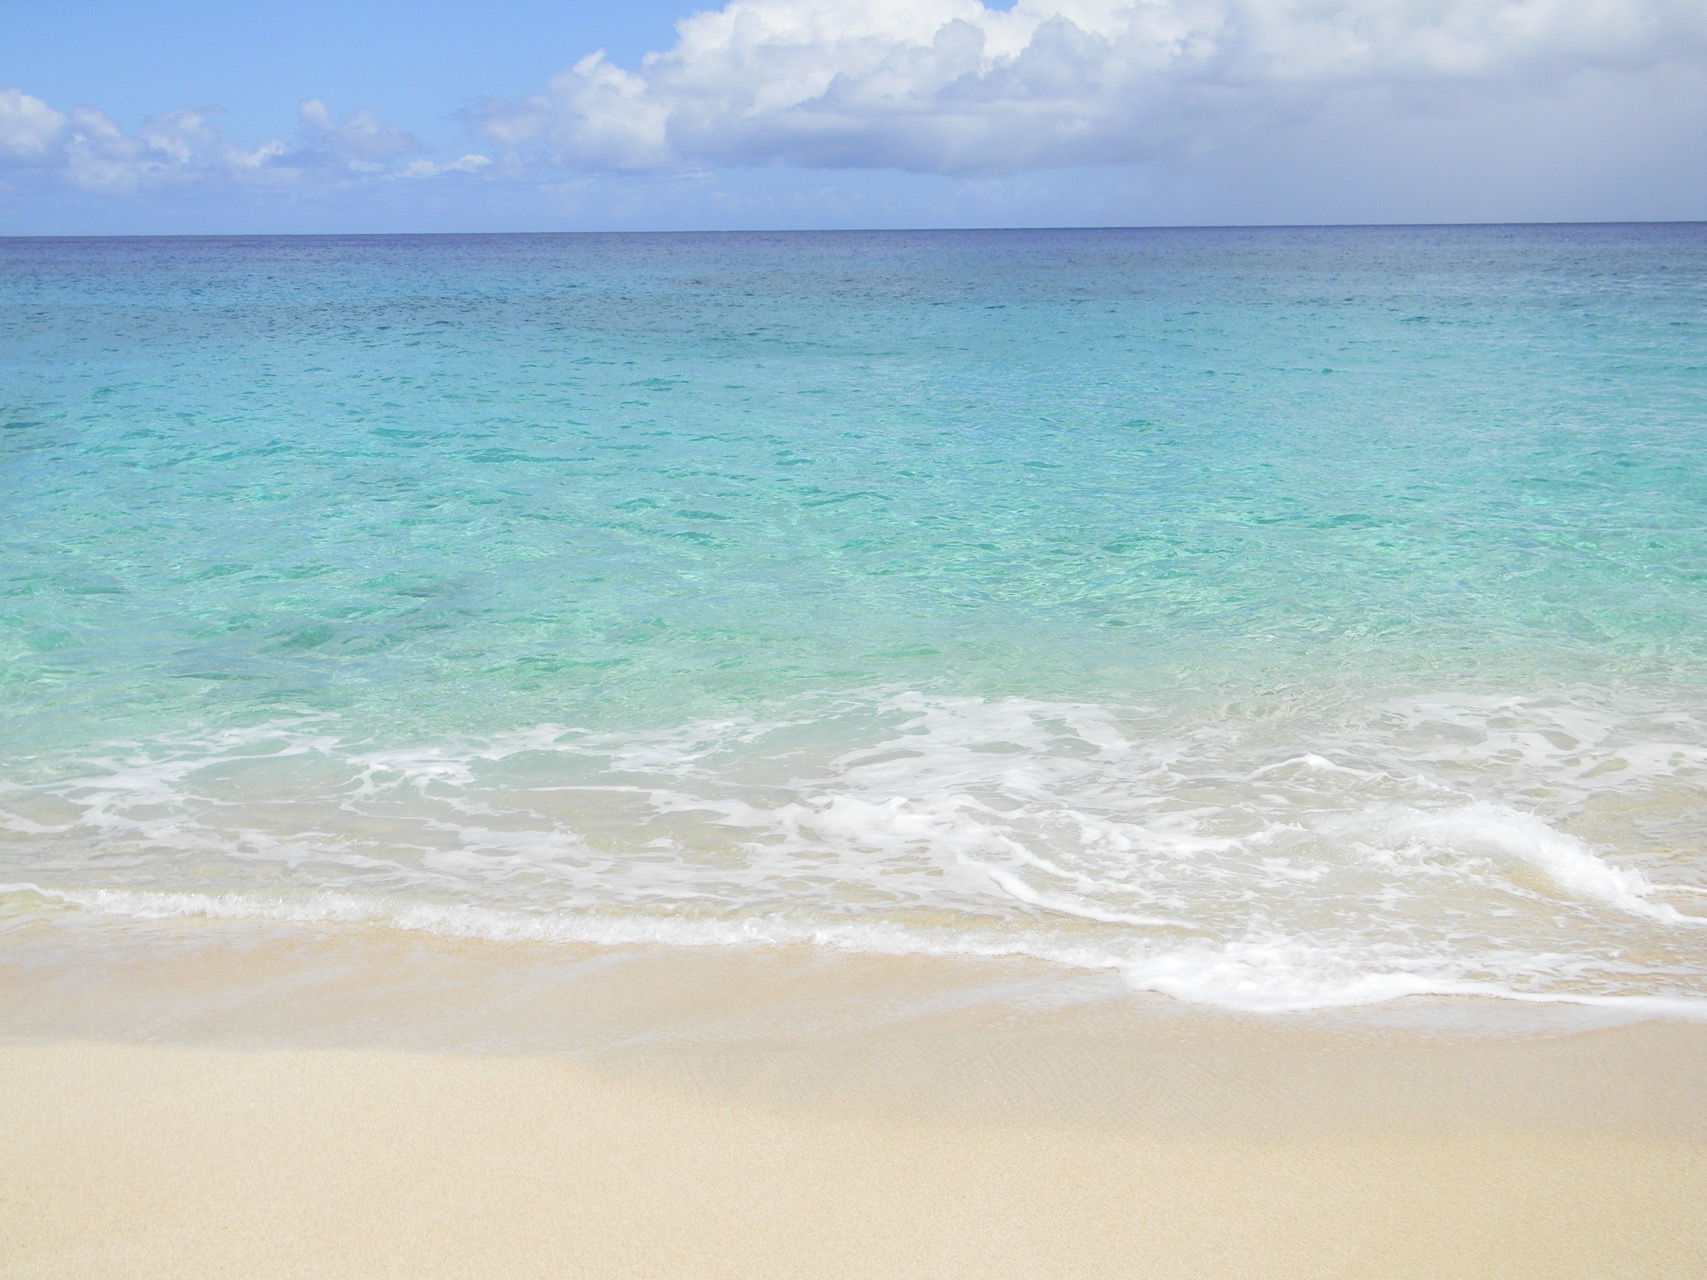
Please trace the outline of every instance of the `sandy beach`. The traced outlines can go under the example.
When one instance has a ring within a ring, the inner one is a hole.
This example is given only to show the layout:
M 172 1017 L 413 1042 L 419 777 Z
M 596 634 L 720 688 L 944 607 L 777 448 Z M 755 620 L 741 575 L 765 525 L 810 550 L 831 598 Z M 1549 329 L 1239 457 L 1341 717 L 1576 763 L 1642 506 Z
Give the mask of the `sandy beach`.
M 556 1060 L 358 1052 L 249 1052 L 67 1044 L 6 1050 L 0 1060 L 10 1102 L 4 1137 L 5 1271 L 18 1276 L 516 1276 L 1088 1276 L 1697 1276 L 1707 1249 L 1707 1164 L 1700 1141 L 1653 1134 L 1468 1128 L 1372 1130 L 1286 1140 L 1080 1128 L 1005 1116 L 933 1120 L 757 1106 L 683 1090 L 613 1082 Z
M 1036 967 L 957 965 L 738 950 L 561 956 L 353 935 L 279 937 L 189 962 L 187 954 L 103 970 L 7 967 L 0 1016 L 21 1036 L 0 1048 L 0 1272 L 20 1276 L 850 1276 L 1697 1277 L 1707 1239 L 1707 1026 L 1663 1021 L 1608 1025 L 1444 1002 L 1430 1018 L 1235 1018 L 1068 984 Z M 102 1019 L 124 1039 L 89 1034 Z
M 678 53 L 589 36 L 543 83 L 540 64 L 457 98 L 421 136 L 387 121 L 394 94 L 310 85 L 289 141 L 222 133 L 219 94 L 101 94 L 0 76 L 0 1277 L 1707 1280 L 1707 222 L 1569 223 L 1617 213 L 1645 154 L 1671 190 L 1699 145 L 1675 82 L 1652 90 L 1668 125 L 1646 137 L 1612 96 L 1645 49 L 1685 79 L 1707 32 L 1629 5 L 858 5 L 746 0 L 678 22 Z M 1444 225 L 1451 188 L 1429 179 L 1423 133 L 1380 130 L 1382 103 L 1474 120 L 1453 96 L 1476 89 L 1521 161 L 1476 184 L 1478 224 Z M 1251 156 L 1219 214 L 1149 224 L 1170 184 L 1167 155 Z M 1607 172 L 1553 192 L 1546 103 L 1506 87 L 1596 94 L 1558 136 L 1607 146 Z M 344 57 L 425 90 L 431 61 Z M 1359 154 L 1393 168 L 1393 202 L 1357 176 Z M 853 204 L 835 188 L 867 161 L 883 171 Z M 1293 144 L 1268 148 L 1263 120 L 1307 120 Z M 618 7 L 531 6 L 603 23 Z

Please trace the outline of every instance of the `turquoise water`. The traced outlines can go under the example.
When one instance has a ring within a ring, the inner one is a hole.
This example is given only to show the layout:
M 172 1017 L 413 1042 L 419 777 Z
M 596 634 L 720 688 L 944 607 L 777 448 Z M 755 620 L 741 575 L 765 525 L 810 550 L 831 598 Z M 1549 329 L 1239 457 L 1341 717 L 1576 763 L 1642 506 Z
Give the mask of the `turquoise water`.
M 1225 1004 L 1280 1009 L 1434 991 L 1673 1002 L 1707 997 L 1707 462 L 1707 226 L 728 235 L 0 241 L 0 728 L 0 901 L 12 918 L 174 916 L 350 920 L 479 936 L 699 943 L 804 940 L 857 949 L 1026 954 L 1125 973 L 1135 986 Z

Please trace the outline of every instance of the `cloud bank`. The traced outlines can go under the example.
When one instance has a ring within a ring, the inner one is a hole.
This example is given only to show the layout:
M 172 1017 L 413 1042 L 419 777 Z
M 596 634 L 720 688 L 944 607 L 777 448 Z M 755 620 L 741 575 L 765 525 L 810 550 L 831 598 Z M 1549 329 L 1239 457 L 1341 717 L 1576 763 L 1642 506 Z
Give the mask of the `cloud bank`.
M 1545 94 L 1573 77 L 1596 72 L 1638 74 L 1675 63 L 1707 63 L 1707 6 L 1696 0 L 1022 0 L 1004 11 L 970 0 L 734 0 L 678 22 L 676 44 L 626 71 L 598 51 L 581 59 L 532 95 L 485 103 L 468 114 L 472 130 L 513 169 L 542 165 L 585 171 L 780 164 L 811 168 L 885 168 L 951 174 L 1006 173 L 1055 166 L 1125 164 L 1184 153 L 1358 104 L 1404 114 L 1460 111 L 1491 98 Z
M 216 182 L 257 187 L 285 188 L 374 178 L 418 178 L 450 172 L 474 173 L 490 162 L 484 156 L 467 155 L 446 165 L 413 159 L 422 148 L 411 134 L 363 109 L 340 119 L 319 99 L 304 100 L 298 107 L 299 136 L 295 141 L 270 140 L 246 149 L 226 137 L 209 111 L 179 108 L 148 119 L 129 134 L 100 111 L 82 106 L 66 113 L 16 87 L 0 91 L 0 178 L 9 172 L 14 181 L 56 181 L 87 193 L 122 194 Z
M 1707 215 L 1707 167 L 1691 161 L 1707 128 L 1707 0 L 1018 0 L 1005 9 L 974 0 L 731 0 L 678 21 L 673 44 L 624 67 L 603 52 L 563 49 L 564 70 L 535 91 L 471 101 L 480 85 L 446 85 L 440 125 L 467 131 L 431 145 L 365 107 L 342 115 L 317 96 L 298 102 L 289 129 L 258 143 L 228 137 L 215 110 L 171 109 L 127 130 L 94 107 L 50 103 L 21 86 L 0 90 L 0 230 L 457 230 L 962 225 L 1684 219 Z
M 223 136 L 203 112 L 181 108 L 150 119 L 129 135 L 99 110 L 83 107 L 65 113 L 16 88 L 0 91 L 0 167 L 60 175 L 73 186 L 87 191 L 130 192 L 146 185 L 226 174 L 257 173 L 289 152 L 283 143 L 268 142 L 253 150 L 241 149 Z

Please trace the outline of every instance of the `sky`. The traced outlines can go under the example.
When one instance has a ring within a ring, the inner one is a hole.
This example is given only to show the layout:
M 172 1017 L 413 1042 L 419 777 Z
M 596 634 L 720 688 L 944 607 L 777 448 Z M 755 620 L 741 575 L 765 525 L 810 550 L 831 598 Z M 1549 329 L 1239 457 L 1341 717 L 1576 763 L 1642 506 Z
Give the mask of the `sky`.
M 928 0 L 740 0 L 696 10 L 690 0 L 625 0 L 620 6 L 514 0 L 428 6 L 385 0 L 302 0 L 274 7 L 199 0 L 0 0 L 0 234 L 103 234 L 1696 220 L 1707 218 L 1707 0 Z

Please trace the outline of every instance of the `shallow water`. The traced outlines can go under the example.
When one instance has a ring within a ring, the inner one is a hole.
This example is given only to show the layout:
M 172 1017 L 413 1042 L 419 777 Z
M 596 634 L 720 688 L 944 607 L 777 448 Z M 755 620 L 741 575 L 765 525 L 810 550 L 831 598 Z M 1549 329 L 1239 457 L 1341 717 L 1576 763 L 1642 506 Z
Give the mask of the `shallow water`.
M 0 503 L 0 909 L 14 926 L 46 915 L 350 921 L 503 941 L 819 944 L 862 951 L 1035 956 L 1192 1001 L 1277 1011 L 1448 992 L 1707 1011 L 1707 461 L 1707 226 L 1434 229 L 0 242 Z

